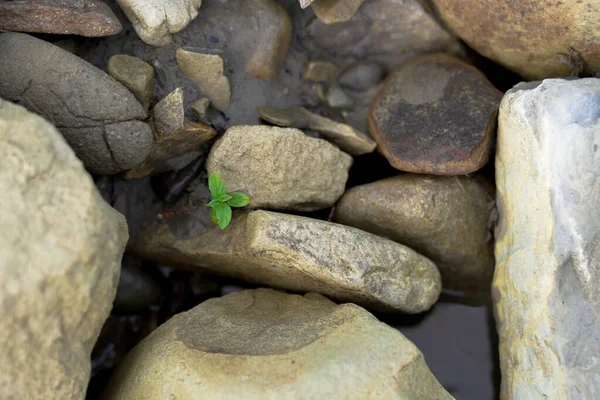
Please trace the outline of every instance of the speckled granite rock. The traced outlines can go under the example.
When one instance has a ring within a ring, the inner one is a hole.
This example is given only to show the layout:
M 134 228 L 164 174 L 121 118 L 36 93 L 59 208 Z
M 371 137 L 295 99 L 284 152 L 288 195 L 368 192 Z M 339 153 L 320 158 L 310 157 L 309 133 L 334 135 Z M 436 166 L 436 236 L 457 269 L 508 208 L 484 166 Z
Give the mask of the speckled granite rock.
M 600 144 L 600 79 L 567 80 L 553 79 L 540 82 L 522 83 L 507 92 L 500 107 L 496 173 L 500 222 L 496 232 L 496 270 L 493 285 L 495 312 L 500 340 L 500 364 L 502 371 L 502 399 L 596 399 L 600 397 L 600 294 L 598 283 L 600 276 L 600 162 L 598 148 Z

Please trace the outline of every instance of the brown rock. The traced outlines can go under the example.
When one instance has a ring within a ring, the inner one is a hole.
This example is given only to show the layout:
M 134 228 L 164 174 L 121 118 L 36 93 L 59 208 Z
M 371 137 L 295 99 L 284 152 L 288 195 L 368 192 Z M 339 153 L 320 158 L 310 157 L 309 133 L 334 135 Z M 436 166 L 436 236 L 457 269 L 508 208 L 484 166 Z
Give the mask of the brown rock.
M 337 73 L 337 67 L 330 62 L 319 60 L 313 60 L 308 63 L 304 71 L 303 75 L 303 79 L 306 80 L 319 83 L 328 82 L 332 79 L 334 79 Z
M 0 31 L 33 32 L 55 34 L 71 34 L 92 37 L 98 37 L 114 35 L 122 31 L 121 23 L 109 7 L 104 2 L 97 0 L 13 0 L 0 2 Z
M 259 113 L 261 118 L 275 125 L 286 127 L 292 127 L 302 129 L 306 128 L 319 132 L 321 136 L 337 145 L 342 150 L 353 155 L 360 155 L 372 152 L 377 148 L 375 141 L 363 133 L 356 130 L 350 126 L 313 113 L 301 107 L 285 109 L 270 107 L 259 107 Z
M 361 229 L 393 240 L 409 247 L 432 260 L 441 271 L 444 287 L 474 293 L 489 293 L 494 265 L 493 243 L 490 232 L 490 214 L 493 209 L 493 200 L 482 185 L 472 177 L 458 176 L 453 177 L 426 175 L 404 174 L 399 176 L 352 188 L 343 195 L 336 207 L 334 221 Z
M 435 54 L 412 58 L 401 64 L 388 78 L 373 102 L 369 117 L 370 132 L 379 145 L 379 150 L 395 168 L 409 172 L 447 175 L 468 174 L 481 168 L 489 159 L 494 134 L 497 110 L 502 94 L 475 68 L 451 56 L 443 54 Z
M 581 57 L 583 74 L 591 75 L 595 72 L 600 72 L 600 3 L 596 0 L 565 0 L 553 2 L 548 0 L 511 1 L 483 0 L 432 0 L 440 16 L 466 43 L 480 53 L 531 80 L 576 75 L 580 70 L 578 58 Z
M 261 30 L 256 48 L 246 66 L 246 72 L 255 77 L 265 81 L 270 81 L 276 76 L 284 61 L 289 47 L 292 35 L 292 22 L 286 10 L 281 6 L 277 0 L 251 0 L 253 9 L 260 15 L 261 19 L 260 26 Z
M 316 0 L 312 2 L 311 7 L 319 19 L 326 24 L 335 24 L 347 21 L 351 19 L 365 0 Z
M 216 54 L 207 54 L 190 51 L 179 48 L 176 52 L 176 58 L 180 68 L 187 76 L 191 78 L 202 91 L 212 102 L 217 107 L 221 109 L 225 109 L 229 106 L 231 94 L 229 80 L 224 74 L 224 63 L 222 58 Z
M 154 68 L 143 60 L 127 55 L 121 54 L 112 56 L 109 61 L 107 67 L 107 72 L 119 82 L 129 89 L 144 108 L 147 113 L 153 93 L 154 85 Z
M 190 152 L 198 150 L 205 144 L 216 136 L 216 131 L 211 127 L 202 123 L 186 121 L 184 113 L 183 93 L 181 88 L 178 88 L 154 106 L 154 143 L 150 154 L 145 161 L 126 173 L 125 178 L 140 178 L 155 173 L 163 172 L 165 168 L 164 163 L 171 158 Z

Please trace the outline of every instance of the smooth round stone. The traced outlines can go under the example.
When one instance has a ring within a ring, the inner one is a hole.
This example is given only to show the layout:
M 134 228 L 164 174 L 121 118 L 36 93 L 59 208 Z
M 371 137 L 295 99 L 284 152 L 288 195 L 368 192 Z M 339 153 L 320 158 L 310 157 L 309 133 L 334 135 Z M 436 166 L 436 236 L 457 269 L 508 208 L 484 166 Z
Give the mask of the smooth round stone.
M 385 76 L 385 70 L 379 63 L 369 62 L 361 62 L 352 65 L 347 68 L 340 74 L 340 78 L 338 80 L 340 86 L 356 91 L 364 91 L 377 85 Z
M 498 106 L 502 95 L 478 69 L 451 56 L 442 53 L 412 58 L 403 63 L 387 78 L 386 82 L 373 101 L 369 117 L 370 132 L 379 145 L 379 150 L 388 160 L 392 166 L 400 170 L 417 173 L 447 175 L 469 174 L 479 169 L 488 162 L 495 133 L 495 124 Z

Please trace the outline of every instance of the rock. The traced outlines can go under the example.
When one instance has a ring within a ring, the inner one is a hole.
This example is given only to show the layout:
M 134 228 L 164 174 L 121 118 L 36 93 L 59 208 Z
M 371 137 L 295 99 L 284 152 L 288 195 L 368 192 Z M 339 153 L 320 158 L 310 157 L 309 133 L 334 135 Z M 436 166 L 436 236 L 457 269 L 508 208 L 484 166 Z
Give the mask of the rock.
M 121 54 L 112 56 L 108 62 L 107 71 L 110 75 L 132 92 L 136 98 L 141 104 L 147 113 L 153 93 L 154 85 L 154 68 L 143 60 L 127 55 Z
M 373 62 L 361 62 L 350 65 L 342 72 L 339 79 L 339 83 L 341 87 L 356 91 L 362 92 L 376 86 L 385 76 L 385 72 L 380 64 Z
M 329 108 L 338 109 L 350 109 L 354 107 L 354 102 L 352 98 L 346 94 L 342 88 L 340 88 L 338 84 L 332 81 L 332 85 L 326 90 L 324 89 L 323 85 L 317 85 L 317 97 L 320 102 L 325 106 Z
M 132 351 L 122 366 L 112 377 L 105 398 L 124 400 L 143 398 L 149 400 L 169 398 L 256 399 L 415 399 L 445 400 L 453 398 L 442 387 L 428 368 L 421 352 L 398 331 L 378 321 L 372 314 L 353 304 L 338 305 L 323 297 L 313 293 L 302 296 L 285 294 L 271 290 L 248 290 L 209 300 L 184 313 L 175 316 L 156 330 Z
M 441 52 L 462 56 L 464 52 L 458 40 L 445 31 L 423 7 L 420 0 L 370 0 L 363 3 L 354 16 L 348 21 L 329 25 L 315 18 L 300 32 L 301 38 L 307 37 L 302 41 L 312 58 L 330 61 L 341 67 L 354 62 L 366 60 L 379 63 L 389 70 L 393 69 L 404 60 L 417 54 Z M 337 1 L 344 7 L 349 3 L 357 0 Z
M 194 81 L 201 90 L 212 102 L 218 108 L 225 109 L 229 106 L 231 93 L 228 79 L 224 74 L 224 69 L 223 60 L 219 55 L 213 54 L 206 54 L 189 51 L 179 48 L 176 52 L 176 56 L 179 66 L 184 73 Z
M 201 97 L 192 104 L 191 107 L 192 111 L 195 113 L 199 120 L 205 120 L 210 103 L 209 99 L 205 97 Z
M 494 256 L 489 226 L 490 216 L 494 203 L 484 188 L 472 178 L 464 176 L 448 177 L 404 174 L 399 176 L 352 188 L 343 195 L 336 207 L 334 221 L 361 229 L 393 240 L 409 247 L 432 260 L 441 272 L 444 286 L 451 289 L 479 293 L 489 293 L 494 266 Z
M 198 10 L 202 4 L 202 0 L 117 0 L 117 2 L 133 25 L 141 40 L 148 44 L 155 46 L 163 46 L 171 43 L 171 34 L 176 33 L 184 29 L 198 14 Z
M 252 0 L 252 4 L 256 11 L 261 17 L 261 25 L 262 31 L 259 40 L 251 57 L 246 66 L 246 72 L 250 75 L 265 81 L 270 81 L 274 79 L 282 66 L 289 48 L 292 35 L 292 23 L 290 18 L 286 11 L 277 0 Z
M 444 53 L 412 58 L 400 65 L 388 78 L 373 102 L 369 118 L 370 132 L 377 142 L 381 153 L 386 157 L 392 166 L 400 170 L 418 173 L 449 175 L 468 174 L 481 168 L 489 159 L 495 131 L 496 111 L 502 95 L 478 69 Z
M 285 109 L 270 107 L 259 107 L 259 113 L 261 118 L 273 124 L 280 126 L 314 130 L 318 132 L 326 139 L 334 143 L 342 150 L 353 155 L 360 155 L 369 153 L 374 151 L 376 147 L 375 141 L 363 133 L 356 130 L 348 125 L 334 121 L 311 112 L 302 107 Z
M 114 308 L 121 311 L 132 312 L 139 312 L 157 303 L 160 298 L 160 287 L 156 281 L 146 272 L 142 268 L 142 263 L 129 256 L 125 256 L 121 265 L 121 272 L 114 304 Z
M 0 331 L 0 374 L 2 382 L 2 399 L 84 399 L 90 373 L 90 354 L 104 322 L 109 314 L 115 294 L 119 273 L 119 263 L 128 237 L 125 219 L 105 203 L 96 189 L 92 180 L 59 133 L 47 121 L 19 106 L 0 100 L 0 189 L 3 197 L 0 203 L 1 226 L 0 233 Z M 3 34 L 0 43 L 7 38 Z
M 133 178 L 139 178 L 149 175 L 166 171 L 166 161 L 174 157 L 191 152 L 201 150 L 203 146 L 216 136 L 216 131 L 211 127 L 203 123 L 186 121 L 184 113 L 183 91 L 179 88 L 156 104 L 153 110 L 156 129 L 152 151 L 145 161 L 131 170 L 124 176 L 128 179 Z
M 355 302 L 377 310 L 398 311 L 409 313 L 419 313 L 427 310 L 436 302 L 441 289 L 441 278 L 436 266 L 428 259 L 402 245 L 357 229 L 310 218 L 264 211 L 234 214 L 231 224 L 223 231 L 217 228 L 196 232 L 161 221 L 139 232 L 131 248 L 141 258 L 148 259 L 167 265 L 177 265 L 192 268 L 203 268 L 213 273 L 276 287 L 302 292 L 315 291 L 343 301 Z
M 17 1 L 0 1 L 0 31 L 32 32 L 54 34 L 70 34 L 91 37 L 98 37 L 114 35 L 122 31 L 122 25 L 108 5 L 98 0 L 19 0 Z
M 467 44 L 478 52 L 531 80 L 572 75 L 575 66 L 569 62 L 571 58 L 570 49 L 574 49 L 583 58 L 585 65 L 584 73 L 590 75 L 600 71 L 600 9 L 597 0 L 565 0 L 553 3 L 547 0 L 536 0 L 525 2 L 516 2 L 508 6 L 506 1 L 483 0 L 432 0 L 440 16 Z M 531 34 L 531 27 L 535 27 L 535 34 Z
M 108 175 L 132 168 L 144 160 L 150 152 L 152 141 L 152 132 L 148 125 L 140 121 L 146 117 L 144 110 L 133 94 L 107 74 L 83 60 L 51 44 L 28 35 L 19 33 L 0 33 L 0 96 L 20 104 L 46 118 L 56 126 L 91 173 L 101 175 Z
M 335 78 L 337 74 L 337 67 L 333 64 L 331 62 L 319 60 L 312 60 L 307 64 L 306 68 L 303 73 L 303 79 L 309 81 L 320 83 L 328 82 Z
M 320 21 L 326 24 L 335 24 L 348 21 L 353 17 L 365 0 L 316 0 L 311 3 L 311 7 Z
M 496 172 L 500 221 L 496 229 L 495 251 L 497 260 L 492 292 L 495 304 L 495 314 L 500 340 L 500 364 L 502 372 L 501 397 L 505 399 L 547 398 L 552 399 L 595 399 L 600 397 L 600 291 L 597 283 L 600 273 L 598 258 L 600 254 L 600 189 L 598 156 L 600 105 L 600 79 L 567 80 L 552 79 L 541 82 L 522 83 L 507 92 L 500 106 Z
M 223 136 L 213 145 L 207 161 L 207 170 L 209 174 L 214 172 L 219 174 L 230 192 L 240 191 L 246 193 L 251 199 L 250 207 L 263 208 L 311 211 L 332 206 L 343 193 L 352 161 L 352 157 L 338 149 L 324 140 L 308 137 L 296 129 L 262 126 L 236 126 L 227 130 Z

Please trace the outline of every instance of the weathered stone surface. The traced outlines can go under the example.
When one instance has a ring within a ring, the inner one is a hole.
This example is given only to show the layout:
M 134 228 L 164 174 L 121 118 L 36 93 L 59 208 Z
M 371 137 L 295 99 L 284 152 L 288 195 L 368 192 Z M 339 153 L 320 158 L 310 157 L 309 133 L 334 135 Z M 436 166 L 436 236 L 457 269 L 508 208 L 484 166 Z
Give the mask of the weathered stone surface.
M 210 100 L 206 97 L 201 97 L 192 104 L 191 107 L 192 110 L 200 120 L 205 120 L 208 109 L 210 104 Z
M 443 54 L 434 54 L 412 58 L 403 63 L 387 78 L 386 83 L 373 101 L 369 118 L 370 131 L 379 146 L 379 150 L 395 168 L 411 172 L 448 175 L 467 174 L 477 170 L 488 162 L 495 133 L 496 113 L 502 94 L 475 68 L 451 56 Z
M 307 48 L 313 58 L 332 61 L 340 67 L 352 62 L 367 60 L 380 63 L 390 70 L 409 57 L 422 53 L 443 52 L 462 56 L 463 51 L 459 42 L 443 29 L 423 7 L 419 0 L 369 0 L 364 3 L 349 21 L 329 25 L 315 18 L 301 34 L 308 36 Z
M 290 43 L 292 35 L 292 22 L 287 12 L 277 0 L 251 0 L 254 10 L 261 16 L 261 32 L 259 40 L 251 57 L 246 66 L 246 72 L 255 77 L 265 81 L 270 81 L 274 79 L 279 71 L 285 59 Z
M 225 109 L 229 106 L 231 94 L 229 80 L 224 74 L 224 65 L 223 60 L 218 54 L 207 54 L 190 51 L 180 48 L 176 52 L 176 56 L 178 64 L 182 71 L 195 82 L 205 96 L 207 96 L 217 108 Z
M 154 68 L 143 60 L 127 55 L 121 54 L 112 56 L 109 61 L 107 67 L 107 72 L 114 78 L 132 92 L 136 98 L 144 108 L 147 113 L 153 93 L 154 85 Z
M 315 13 L 319 20 L 326 24 L 335 24 L 348 21 L 353 17 L 359 8 L 364 2 L 366 0 L 314 0 L 311 4 L 312 9 Z
M 198 10 L 202 4 L 202 0 L 116 0 L 125 13 L 127 17 L 132 23 L 139 37 L 146 43 L 155 46 L 163 46 L 171 43 L 171 34 L 176 33 L 184 29 L 198 14 Z
M 312 138 L 295 129 L 264 126 L 236 126 L 231 128 L 213 145 L 206 164 L 208 173 L 218 172 L 230 192 L 241 191 L 250 196 L 251 202 L 250 206 L 254 208 L 287 209 L 309 211 L 332 206 L 343 193 L 353 158 L 324 140 Z
M 352 188 L 343 195 L 336 207 L 334 221 L 361 229 L 393 240 L 409 247 L 432 260 L 441 272 L 444 286 L 450 289 L 489 293 L 494 265 L 493 244 L 489 227 L 490 215 L 494 204 L 484 187 L 472 178 L 464 176 L 447 177 L 406 174 L 399 176 Z
M 600 293 L 598 282 L 600 275 L 600 235 L 598 227 L 600 223 L 600 165 L 597 151 L 600 141 L 600 79 L 567 80 L 553 79 L 545 81 L 519 84 L 506 94 L 500 106 L 496 173 L 500 222 L 496 232 L 496 269 L 493 286 L 497 326 L 500 338 L 500 364 L 502 372 L 502 399 L 596 399 L 600 397 Z
M 0 190 L 2 194 L 0 205 L 0 344 L 0 385 L 3 399 L 84 399 L 90 373 L 90 354 L 102 326 L 110 311 L 118 280 L 120 261 L 128 236 L 124 218 L 105 203 L 96 189 L 92 180 L 59 133 L 48 122 L 19 106 L 0 100 Z
M 186 121 L 184 113 L 183 91 L 179 88 L 157 103 L 153 110 L 155 131 L 153 147 L 151 153 L 145 161 L 126 173 L 125 178 L 140 178 L 148 175 L 166 171 L 166 161 L 174 157 L 187 153 L 200 150 L 204 145 L 216 136 L 216 131 L 211 127 L 202 123 Z
M 399 332 L 379 321 L 365 310 L 353 304 L 338 305 L 317 294 L 292 295 L 264 289 L 244 291 L 209 300 L 187 312 L 179 314 L 160 327 L 134 349 L 120 369 L 114 374 L 105 398 L 109 400 L 191 398 L 267 400 L 274 399 L 378 399 L 416 399 L 447 400 L 452 399 L 435 378 L 427 366 L 421 352 Z
M 181 229 L 166 222 L 161 221 L 139 232 L 131 248 L 141 257 L 166 264 L 207 269 L 214 273 L 301 292 L 314 291 L 345 301 L 355 302 L 378 310 L 391 310 L 413 313 L 423 312 L 431 307 L 438 298 L 441 288 L 441 279 L 438 269 L 430 260 L 402 245 L 357 229 L 310 218 L 264 211 L 255 211 L 248 213 L 235 213 L 229 226 L 223 231 L 217 228 L 194 233 L 193 229 Z
M 600 71 L 600 4 L 595 0 L 566 0 L 555 2 L 547 0 L 534 0 L 523 2 L 513 2 L 489 0 L 433 0 L 440 16 L 463 40 L 478 52 L 531 80 L 552 77 L 568 76 L 578 72 L 579 68 L 570 48 L 583 58 L 583 73 L 590 74 Z
M 55 34 L 71 34 L 92 37 L 97 37 L 113 35 L 122 31 L 121 23 L 109 7 L 104 2 L 97 0 L 12 0 L 0 2 L 0 31 L 33 32 Z
M 259 113 L 261 118 L 271 123 L 279 126 L 299 128 L 300 129 L 307 128 L 319 132 L 321 136 L 337 145 L 341 149 L 352 155 L 360 155 L 372 152 L 376 149 L 376 142 L 365 134 L 356 130 L 347 124 L 340 123 L 330 119 L 311 112 L 302 107 L 285 109 L 270 107 L 259 107 Z
M 150 152 L 152 141 L 152 132 L 148 125 L 140 121 L 146 117 L 144 110 L 133 94 L 107 74 L 87 62 L 56 46 L 26 34 L 16 33 L 5 33 L 0 35 L 0 96 L 16 102 L 45 117 L 57 127 L 89 171 L 98 175 L 112 174 L 129 169 L 143 161 Z
M 328 82 L 336 77 L 337 71 L 337 67 L 333 64 L 331 62 L 319 60 L 311 60 L 307 65 L 303 73 L 303 79 L 309 81 L 321 83 L 324 82 Z
M 348 89 L 360 92 L 366 91 L 376 86 L 385 76 L 385 71 L 379 63 L 371 62 L 359 62 L 349 66 L 340 74 L 339 83 L 343 88 L 348 88 Z

